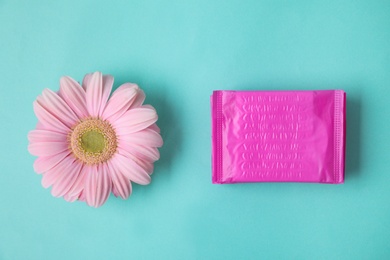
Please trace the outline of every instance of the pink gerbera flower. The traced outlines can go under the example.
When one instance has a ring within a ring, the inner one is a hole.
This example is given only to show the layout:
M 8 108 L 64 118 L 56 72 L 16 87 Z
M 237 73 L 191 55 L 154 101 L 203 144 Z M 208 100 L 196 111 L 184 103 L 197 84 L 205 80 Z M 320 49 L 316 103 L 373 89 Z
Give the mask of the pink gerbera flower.
M 82 88 L 79 83 L 69 77 L 62 77 L 60 81 L 60 92 L 56 93 L 46 88 L 33 104 L 34 110 L 38 120 L 37 128 L 28 133 L 29 144 L 28 149 L 30 153 L 38 157 L 34 163 L 34 169 L 37 173 L 42 174 L 42 185 L 46 188 L 52 186 L 51 194 L 56 197 L 63 197 L 68 201 L 83 200 L 90 206 L 99 207 L 106 201 L 110 193 L 125 199 L 130 196 L 132 189 L 131 182 L 145 185 L 150 183 L 153 170 L 153 162 L 159 159 L 159 152 L 157 148 L 162 146 L 163 142 L 156 124 L 157 114 L 152 106 L 143 104 L 145 97 L 144 93 L 137 85 L 129 83 L 122 84 L 109 98 L 113 84 L 113 77 L 96 72 L 83 77 Z

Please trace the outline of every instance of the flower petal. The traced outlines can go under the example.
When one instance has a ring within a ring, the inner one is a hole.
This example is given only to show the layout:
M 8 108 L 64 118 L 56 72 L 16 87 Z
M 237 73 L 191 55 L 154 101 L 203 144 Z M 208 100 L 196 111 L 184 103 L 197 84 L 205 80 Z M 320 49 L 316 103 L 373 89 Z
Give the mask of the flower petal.
M 111 122 L 113 122 L 117 119 L 121 117 L 129 108 L 134 101 L 137 95 L 139 87 L 135 84 L 130 83 L 126 83 L 122 85 L 116 90 L 115 90 L 108 102 L 102 114 L 102 118 Z
M 157 147 L 161 147 L 163 143 L 163 141 L 160 135 L 156 132 L 148 128 L 134 133 L 122 135 L 118 135 L 118 139 L 130 145 L 132 144 L 136 144 L 146 146 Z
M 77 200 L 79 196 L 79 195 L 74 196 L 67 194 L 66 194 L 62 197 L 68 202 L 73 202 Z
M 55 131 L 43 130 L 33 130 L 28 133 L 28 139 L 31 143 L 44 142 L 66 142 L 67 140 L 67 135 L 63 133 L 53 132 Z
M 77 179 L 72 187 L 67 194 L 71 196 L 79 196 L 83 190 L 85 186 L 86 172 L 86 167 L 84 164 L 81 170 L 80 169 L 80 173 L 77 178 Z
M 87 203 L 90 207 L 95 205 L 97 189 L 97 184 L 99 175 L 97 171 L 97 166 L 95 165 L 91 165 L 93 166 L 87 166 L 85 167 L 86 173 L 85 185 L 84 192 Z
M 160 128 L 156 125 L 158 124 L 152 124 L 152 125 L 148 127 L 150 129 L 155 131 L 156 132 L 160 134 Z
M 69 77 L 65 76 L 60 79 L 60 93 L 63 98 L 69 106 L 76 114 L 79 118 L 83 118 L 88 116 L 88 114 L 86 106 L 86 97 L 85 90 L 73 79 Z
M 138 107 L 140 108 L 135 108 L 128 111 L 119 119 L 112 123 L 117 132 L 118 135 L 123 135 L 133 133 L 144 129 L 148 127 L 157 121 L 158 117 L 156 112 L 154 109 L 148 108 Z
M 45 173 L 43 175 L 41 183 L 44 188 L 47 188 L 54 184 L 58 178 L 65 174 L 69 171 L 69 167 L 70 167 L 75 159 L 71 156 L 67 156 L 60 162 L 56 166 L 49 170 Z
M 56 93 L 49 89 L 45 89 L 42 93 L 42 96 L 37 97 L 37 102 L 42 105 L 45 109 L 62 122 L 66 125 L 66 126 L 71 127 L 78 121 L 78 117 L 76 115 L 73 111 L 64 100 L 60 97 Z
M 41 174 L 50 170 L 63 160 L 65 157 L 69 156 L 70 152 L 69 151 L 66 151 L 52 156 L 41 157 L 38 157 L 35 161 L 33 167 L 35 172 L 36 172 L 39 174 Z
M 57 179 L 53 185 L 51 192 L 54 197 L 61 197 L 68 193 L 68 192 L 72 187 L 80 173 L 83 164 L 77 161 L 74 161 L 70 167 L 68 169 L 68 173 L 64 174 Z
M 46 129 L 63 133 L 68 133 L 71 129 L 63 123 L 56 117 L 53 115 L 40 104 L 36 101 L 35 100 L 33 104 L 34 110 L 34 111 L 39 121 L 45 128 Z
M 112 184 L 111 183 L 110 178 L 108 174 L 107 169 L 105 163 L 98 166 L 94 165 L 88 167 L 85 185 L 85 195 L 86 201 L 88 205 L 94 207 L 98 207 L 102 205 L 107 199 L 111 191 Z
M 140 166 L 131 159 L 124 156 L 118 153 L 112 159 L 113 166 L 117 168 L 122 174 L 132 181 L 142 185 L 145 185 L 150 183 L 151 179 L 148 173 Z
M 78 200 L 80 201 L 84 201 L 85 203 L 86 200 L 85 195 L 85 191 L 83 190 L 79 195 Z
M 140 158 L 138 158 L 132 155 L 133 154 L 126 153 L 126 155 L 125 156 L 130 158 L 143 168 L 150 176 L 152 174 L 154 169 L 154 165 L 152 161 L 145 160 Z
M 92 76 L 86 90 L 86 101 L 88 113 L 93 117 L 97 117 L 99 116 L 99 112 L 102 99 L 103 85 L 103 80 L 101 72 L 94 72 Z
M 114 185 L 112 185 L 112 190 L 111 191 L 114 196 L 117 197 L 119 196 L 119 194 L 116 189 Z
M 152 162 L 144 160 L 137 158 L 139 159 L 135 160 L 137 164 L 138 163 L 142 168 L 144 168 L 146 172 L 150 175 L 153 173 L 154 169 L 154 164 Z
M 102 187 L 103 191 L 100 193 L 100 197 L 98 199 L 98 205 L 100 206 L 104 204 L 107 200 L 111 192 L 112 186 L 112 182 L 109 174 L 109 170 L 107 164 L 105 163 L 101 164 L 100 163 L 101 169 L 100 169 L 102 176 L 102 182 L 103 180 Z
M 146 97 L 144 92 L 143 90 L 139 88 L 137 91 L 137 95 L 134 101 L 130 106 L 129 109 L 140 107 L 142 106 L 143 102 L 144 102 Z
M 99 112 L 99 117 L 102 117 L 103 112 L 107 104 L 110 94 L 111 93 L 114 81 L 114 78 L 110 75 L 104 75 L 103 78 L 103 85 L 101 102 Z
M 130 195 L 132 191 L 132 188 L 130 180 L 123 175 L 122 173 L 117 170 L 115 166 L 112 165 L 111 160 L 106 163 L 108 164 L 109 172 L 113 185 L 113 193 L 115 189 L 115 192 L 118 197 L 118 195 L 123 199 L 127 199 Z
M 38 121 L 36 125 L 36 129 L 39 130 L 47 130 L 43 124 L 38 120 Z
M 50 156 L 55 155 L 68 150 L 68 144 L 65 142 L 38 142 L 36 143 L 32 143 L 28 145 L 28 150 L 32 155 L 37 156 Z
M 87 88 L 87 87 L 89 84 L 92 77 L 93 73 L 88 73 L 90 74 L 86 74 L 83 79 L 82 83 L 82 87 L 84 90 L 85 92 Z
M 123 150 L 131 154 L 137 158 L 138 158 L 142 159 L 146 161 L 153 162 L 159 160 L 160 156 L 160 154 L 157 148 L 134 144 L 130 145 L 119 140 L 118 145 L 119 151 L 120 153 L 122 149 Z

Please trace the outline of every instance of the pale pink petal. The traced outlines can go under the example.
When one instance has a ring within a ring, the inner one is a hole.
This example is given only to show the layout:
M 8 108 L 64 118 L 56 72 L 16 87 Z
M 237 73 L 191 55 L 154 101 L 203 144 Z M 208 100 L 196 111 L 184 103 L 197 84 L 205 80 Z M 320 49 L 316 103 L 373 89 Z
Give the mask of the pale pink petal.
M 37 130 L 47 130 L 44 126 L 40 121 L 38 121 L 36 127 Z
M 44 188 L 49 188 L 55 181 L 59 176 L 61 172 L 57 171 L 54 171 L 53 169 L 43 174 L 42 175 L 41 183 Z
M 145 104 L 141 106 L 144 108 L 149 108 L 155 110 L 155 109 L 152 105 L 148 104 Z
M 69 157 L 66 157 L 54 167 L 43 174 L 42 181 L 41 180 L 43 188 L 47 188 L 55 183 L 57 179 L 68 172 L 70 167 L 75 159 L 71 156 L 67 156 Z
M 78 200 L 86 202 L 84 201 L 86 201 L 84 189 L 79 195 Z
M 100 194 L 100 196 L 98 198 L 98 206 L 100 206 L 104 204 L 107 200 L 111 192 L 112 184 L 111 178 L 110 178 L 108 165 L 105 163 L 103 163 L 98 166 L 101 169 L 99 170 L 102 175 L 101 179 L 102 181 L 101 187 L 102 191 Z
M 151 179 L 148 173 L 140 166 L 131 159 L 124 156 L 120 154 L 115 154 L 112 160 L 113 167 L 115 167 L 124 175 L 130 180 L 139 184 L 145 185 L 150 183 Z
M 160 133 L 160 128 L 156 125 L 158 124 L 153 124 L 147 128 L 149 128 L 149 129 L 153 130 L 158 133 Z
M 125 83 L 115 90 L 111 97 L 108 101 L 107 105 L 104 110 L 102 116 L 103 119 L 113 122 L 118 118 L 119 118 L 128 110 L 130 106 L 134 101 L 136 97 L 138 90 L 139 89 L 137 85 L 130 83 Z
M 123 142 L 128 144 L 129 145 L 136 144 L 146 146 L 157 147 L 161 147 L 163 143 L 161 136 L 156 132 L 148 128 L 134 133 L 129 134 L 121 135 L 118 136 L 119 141 L 123 141 Z
M 77 116 L 64 100 L 60 97 L 56 93 L 49 89 L 45 89 L 42 93 L 42 96 L 37 97 L 37 102 L 43 107 L 50 113 L 66 125 L 66 126 L 71 127 L 78 121 L 78 117 Z
M 133 144 L 129 145 L 129 144 L 119 140 L 118 145 L 118 150 L 120 153 L 122 149 L 123 150 L 131 154 L 137 158 L 140 158 L 146 161 L 152 162 L 156 161 L 160 158 L 160 154 L 157 148 L 153 147 L 149 147 L 140 145 Z
M 65 195 L 72 187 L 80 173 L 80 171 L 82 167 L 82 163 L 77 161 L 74 161 L 70 166 L 66 174 L 64 174 L 57 179 L 53 185 L 51 192 L 54 197 L 61 197 Z
M 111 75 L 104 75 L 103 78 L 103 85 L 101 103 L 99 111 L 99 117 L 102 117 L 103 111 L 104 111 L 111 92 L 113 87 L 114 79 Z
M 68 144 L 65 142 L 39 142 L 35 143 L 30 143 L 28 146 L 28 150 L 32 155 L 37 156 L 50 156 L 58 154 L 64 152 L 68 150 Z
M 158 117 L 156 112 L 154 109 L 139 107 L 140 108 L 135 108 L 128 111 L 119 119 L 112 123 L 113 126 L 116 130 L 118 135 L 123 135 L 133 133 L 144 129 L 148 127 L 157 121 Z
M 33 130 L 28 133 L 28 139 L 31 143 L 42 142 L 66 142 L 67 140 L 67 135 L 63 133 L 56 132 L 47 130 Z
M 70 152 L 71 151 L 66 151 L 52 156 L 42 157 L 38 157 L 35 161 L 33 167 L 34 167 L 34 171 L 40 174 L 46 172 L 50 170 L 54 167 L 66 157 L 69 156 Z
M 45 128 L 46 129 L 53 131 L 55 131 L 67 134 L 70 130 L 70 128 L 63 123 L 56 117 L 49 112 L 41 105 L 36 101 L 33 102 L 34 111 L 39 121 Z
M 86 172 L 86 168 L 87 168 L 84 164 L 81 170 L 80 169 L 80 173 L 77 178 L 77 179 L 72 187 L 69 191 L 68 194 L 71 196 L 79 196 L 83 190 L 85 186 Z
M 86 74 L 83 79 L 82 83 L 82 87 L 84 90 L 85 92 L 87 88 L 87 87 L 89 84 L 91 80 L 93 73 L 88 73 L 90 74 Z
M 122 150 L 122 152 L 125 156 L 130 158 L 143 168 L 150 176 L 152 174 L 154 169 L 154 165 L 153 162 L 146 160 L 144 160 L 140 158 L 138 158 L 131 154 L 126 152 L 124 154 Z
M 93 206 L 95 205 L 97 189 L 97 184 L 99 172 L 98 174 L 97 170 L 97 166 L 95 165 L 89 165 L 84 168 L 86 172 L 84 193 L 88 205 Z
M 69 106 L 76 114 L 79 118 L 84 118 L 88 116 L 87 108 L 86 107 L 86 99 L 85 90 L 80 86 L 78 82 L 69 77 L 65 76 L 60 79 L 60 93 L 63 98 Z
M 98 207 L 102 205 L 107 199 L 111 191 L 112 184 L 108 173 L 105 164 L 98 165 L 100 166 L 93 165 L 88 167 L 85 185 L 85 195 L 86 201 L 88 205 L 94 207 Z
M 113 192 L 114 192 L 116 196 L 120 196 L 122 199 L 126 199 L 130 196 L 132 189 L 131 183 L 130 180 L 117 170 L 115 166 L 112 165 L 111 160 L 107 162 L 109 168 L 109 172 L 113 185 Z
M 153 165 L 154 159 L 153 161 L 149 159 L 140 159 L 145 156 L 138 156 L 138 157 L 129 152 L 125 150 L 120 148 L 119 153 L 123 155 L 127 158 L 131 159 L 135 162 L 140 166 L 150 175 L 153 173 L 154 167 L 154 163 Z
M 114 185 L 112 185 L 112 190 L 111 191 L 114 196 L 117 197 L 119 196 L 119 194 Z
M 84 194 L 88 205 L 93 206 L 95 205 L 97 189 L 97 184 L 99 172 L 98 174 L 97 170 L 97 166 L 95 165 L 86 165 L 84 168 L 86 172 Z
M 65 194 L 63 198 L 68 202 L 73 202 L 77 200 L 79 196 L 80 195 L 72 196 L 68 194 Z
M 99 72 L 95 72 L 92 76 L 86 90 L 86 102 L 87 108 L 89 115 L 93 117 L 97 117 L 99 116 L 99 112 L 102 99 L 103 85 L 103 78 L 101 73 Z
M 142 106 L 143 102 L 144 102 L 146 97 L 144 92 L 143 90 L 139 88 L 137 91 L 137 95 L 134 101 L 129 108 L 129 109 L 136 108 Z
M 154 169 L 154 164 L 151 162 L 144 160 L 138 158 L 138 159 L 135 160 L 141 167 L 145 169 L 145 170 L 150 176 L 153 173 Z

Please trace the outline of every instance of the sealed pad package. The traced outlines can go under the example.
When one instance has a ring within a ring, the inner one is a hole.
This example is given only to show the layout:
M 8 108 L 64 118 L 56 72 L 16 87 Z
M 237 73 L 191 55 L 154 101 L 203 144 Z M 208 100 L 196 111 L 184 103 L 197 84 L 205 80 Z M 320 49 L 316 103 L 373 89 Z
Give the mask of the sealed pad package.
M 214 91 L 211 97 L 212 117 L 212 182 L 222 184 L 227 183 L 250 182 L 295 182 L 344 183 L 345 139 L 345 108 L 346 96 L 343 90 L 320 90 L 318 91 Z

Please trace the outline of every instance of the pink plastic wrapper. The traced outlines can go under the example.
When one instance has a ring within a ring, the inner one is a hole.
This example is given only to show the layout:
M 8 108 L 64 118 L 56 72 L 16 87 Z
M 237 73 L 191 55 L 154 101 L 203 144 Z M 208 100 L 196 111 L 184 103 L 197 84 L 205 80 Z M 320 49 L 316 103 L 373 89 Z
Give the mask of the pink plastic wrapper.
M 248 182 L 302 182 L 331 183 L 336 184 L 344 182 L 345 155 L 345 108 L 346 96 L 343 90 L 318 90 L 316 91 L 214 91 L 211 97 L 212 121 L 212 182 L 217 184 Z

